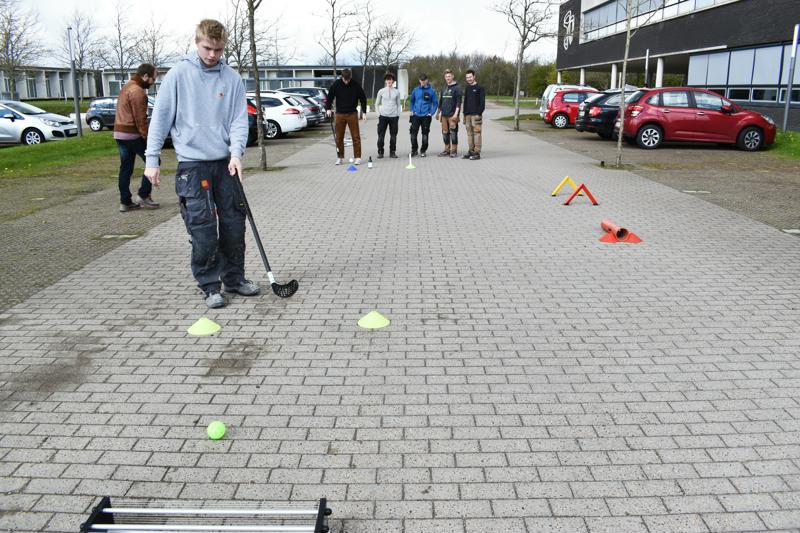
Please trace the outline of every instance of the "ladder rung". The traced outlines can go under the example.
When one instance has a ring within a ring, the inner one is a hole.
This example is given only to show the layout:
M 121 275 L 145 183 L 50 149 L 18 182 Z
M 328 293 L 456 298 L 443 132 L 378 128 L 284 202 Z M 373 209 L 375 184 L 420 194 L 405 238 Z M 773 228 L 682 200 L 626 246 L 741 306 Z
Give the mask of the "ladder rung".
M 253 516 L 304 515 L 317 516 L 318 509 L 253 509 L 249 510 L 245 509 L 182 509 L 160 508 L 112 508 L 103 508 L 103 513 L 114 514 L 139 514 L 146 515 L 150 514 L 169 515 L 218 515 L 241 516 Z

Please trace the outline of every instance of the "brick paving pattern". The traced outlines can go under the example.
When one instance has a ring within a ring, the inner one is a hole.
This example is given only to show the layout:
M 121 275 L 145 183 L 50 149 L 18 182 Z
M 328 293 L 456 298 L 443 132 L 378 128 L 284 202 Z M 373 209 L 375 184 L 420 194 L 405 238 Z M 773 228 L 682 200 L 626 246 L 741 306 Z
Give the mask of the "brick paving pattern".
M 482 161 L 416 159 L 417 170 L 405 170 L 407 159 L 377 161 L 374 170 L 333 167 L 334 146 L 326 139 L 283 161 L 288 170 L 251 177 L 245 184 L 278 278 L 299 278 L 302 288 L 292 299 L 235 297 L 229 308 L 207 311 L 188 274 L 189 246 L 179 217 L 168 221 L 0 315 L 0 368 L 2 372 L 0 458 L 0 531 L 75 531 L 100 495 L 168 501 L 197 499 L 244 504 L 329 498 L 337 533 L 533 532 L 679 532 L 795 530 L 800 526 L 800 299 L 797 288 L 800 241 L 777 230 L 632 174 L 599 169 L 591 160 L 487 120 Z M 567 207 L 549 193 L 566 174 L 586 183 L 601 204 L 594 208 L 582 197 Z M 604 217 L 625 225 L 645 240 L 640 246 L 597 243 Z M 206 315 L 224 327 L 215 337 L 190 337 L 185 328 Z M 375 309 L 393 320 L 383 331 L 361 331 L 355 321 Z M 217 418 L 230 428 L 223 441 L 208 441 L 204 426 Z M 265 279 L 252 244 L 247 262 L 251 278 Z M 366 155 L 374 147 L 374 119 L 365 126 Z M 399 153 L 407 154 L 409 142 L 401 127 Z M 431 153 L 441 144 L 433 134 Z

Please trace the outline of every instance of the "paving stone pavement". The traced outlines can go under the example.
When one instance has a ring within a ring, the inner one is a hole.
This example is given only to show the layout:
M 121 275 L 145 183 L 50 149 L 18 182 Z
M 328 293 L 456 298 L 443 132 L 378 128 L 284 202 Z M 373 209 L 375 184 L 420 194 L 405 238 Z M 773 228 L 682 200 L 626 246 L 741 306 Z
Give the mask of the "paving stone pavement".
M 800 241 L 775 229 L 632 174 L 600 169 L 590 160 L 486 120 L 483 160 L 415 159 L 416 170 L 406 170 L 407 159 L 377 161 L 374 170 L 333 167 L 333 146 L 326 139 L 284 161 L 285 171 L 252 176 L 245 184 L 279 280 L 299 279 L 301 289 L 292 299 L 236 297 L 227 309 L 207 311 L 188 273 L 188 242 L 179 217 L 170 220 L 0 315 L 0 422 L 0 531 L 75 531 L 101 495 L 169 502 L 196 499 L 244 505 L 330 498 L 336 533 L 535 532 L 678 532 L 796 530 L 800 527 L 800 299 L 797 288 Z M 583 197 L 567 207 L 549 193 L 566 174 L 586 182 L 601 204 L 593 208 Z M 641 245 L 599 244 L 604 217 L 621 223 L 644 238 Z M 224 328 L 214 337 L 190 337 L 185 329 L 203 315 Z M 362 331 L 355 321 L 375 309 L 393 320 L 384 330 Z M 208 441 L 204 426 L 217 418 L 230 428 L 224 440 Z M 250 277 L 265 280 L 254 246 L 249 247 Z M 365 148 L 374 146 L 375 119 L 365 125 Z M 398 151 L 406 156 L 409 144 L 404 121 Z M 442 146 L 434 132 L 431 153 Z M 148 280 L 134 288 L 129 279 Z

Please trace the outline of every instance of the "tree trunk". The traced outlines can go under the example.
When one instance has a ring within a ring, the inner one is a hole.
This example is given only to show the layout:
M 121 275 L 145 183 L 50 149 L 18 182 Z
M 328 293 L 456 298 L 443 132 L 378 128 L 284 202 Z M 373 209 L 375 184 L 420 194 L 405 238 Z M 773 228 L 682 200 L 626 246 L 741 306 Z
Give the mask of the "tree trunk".
M 520 41 L 517 57 L 517 63 L 515 87 L 514 98 L 514 131 L 520 131 L 519 119 L 520 111 L 520 102 L 519 98 L 521 82 L 522 65 L 524 54 L 524 50 L 522 41 Z
M 263 134 L 263 113 L 260 92 L 260 75 L 258 67 L 254 23 L 254 13 L 255 11 L 254 0 L 247 0 L 250 41 L 250 50 L 254 74 L 255 88 L 255 98 L 257 110 L 257 136 L 260 153 L 260 169 L 266 171 L 267 169 L 267 157 Z
M 626 105 L 625 98 L 625 90 L 627 70 L 627 64 L 629 53 L 631 38 L 631 32 L 632 0 L 627 0 L 626 39 L 620 86 L 621 91 L 620 96 L 620 109 L 619 113 L 620 121 L 620 127 L 617 142 L 617 152 L 615 166 L 618 168 L 622 167 L 622 146 L 624 134 L 625 118 Z

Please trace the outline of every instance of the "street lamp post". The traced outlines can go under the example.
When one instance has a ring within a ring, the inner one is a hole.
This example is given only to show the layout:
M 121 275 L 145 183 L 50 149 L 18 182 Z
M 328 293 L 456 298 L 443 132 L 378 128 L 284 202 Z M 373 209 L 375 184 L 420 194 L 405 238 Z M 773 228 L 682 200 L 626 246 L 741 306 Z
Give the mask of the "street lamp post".
M 71 72 L 73 80 L 73 98 L 76 121 L 79 136 L 82 136 L 82 129 L 79 99 L 79 86 L 76 72 L 72 46 L 72 38 L 71 36 L 72 28 L 71 25 L 68 29 L 68 34 L 69 50 L 71 66 Z
M 787 128 L 791 101 L 792 101 L 793 82 L 797 58 L 798 42 L 798 34 L 800 30 L 800 24 L 796 24 L 794 30 L 793 42 L 791 52 L 790 66 L 788 76 L 787 91 L 784 111 L 783 126 L 783 131 L 786 132 Z

